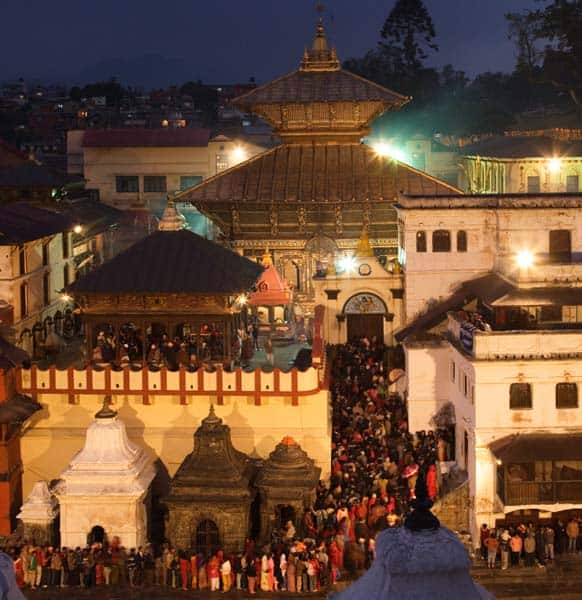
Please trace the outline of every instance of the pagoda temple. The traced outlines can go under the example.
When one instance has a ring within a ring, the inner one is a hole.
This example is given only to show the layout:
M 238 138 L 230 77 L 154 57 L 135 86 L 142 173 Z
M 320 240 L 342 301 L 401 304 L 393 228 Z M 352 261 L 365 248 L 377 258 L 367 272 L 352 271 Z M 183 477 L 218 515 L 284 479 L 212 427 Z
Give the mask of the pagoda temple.
M 267 245 L 273 254 L 274 264 L 285 280 L 295 283 L 295 300 L 310 314 L 313 310 L 313 279 L 321 262 L 313 248 L 320 248 L 317 238 L 336 243 L 340 251 L 353 251 L 357 245 L 363 223 L 368 230 L 371 244 L 377 256 L 396 256 L 397 240 L 397 221 L 393 205 L 400 193 L 416 195 L 448 195 L 462 193 L 458 189 L 394 159 L 380 156 L 361 141 L 369 132 L 370 123 L 386 111 L 398 109 L 411 99 L 342 69 L 335 49 L 328 45 L 321 16 L 312 47 L 305 51 L 298 69 L 253 90 L 234 101 L 241 110 L 256 113 L 272 125 L 282 144 L 176 195 L 181 202 L 190 202 L 215 223 L 224 235 L 229 235 L 236 249 L 248 256 L 261 257 Z

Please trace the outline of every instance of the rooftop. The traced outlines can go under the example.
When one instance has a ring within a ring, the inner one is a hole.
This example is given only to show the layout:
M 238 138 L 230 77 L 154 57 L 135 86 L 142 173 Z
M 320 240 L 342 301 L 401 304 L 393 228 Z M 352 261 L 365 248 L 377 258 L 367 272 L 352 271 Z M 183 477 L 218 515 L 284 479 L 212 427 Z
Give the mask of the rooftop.
M 260 265 L 187 230 L 155 232 L 69 286 L 69 292 L 76 293 L 122 294 L 124 293 L 235 294 L 247 291 L 255 284 L 263 269 Z
M 210 139 L 211 130 L 202 128 L 159 128 L 155 129 L 137 128 L 122 128 L 118 129 L 86 129 L 83 139 L 83 147 L 90 148 L 127 147 L 206 147 Z
M 462 147 L 459 152 L 464 156 L 475 156 L 505 159 L 537 158 L 560 157 L 564 158 L 571 157 L 582 157 L 582 140 L 570 140 L 558 139 L 548 136 L 499 136 L 490 138 Z
M 70 217 L 33 206 L 25 202 L 17 202 L 0 206 L 0 246 L 15 245 L 39 239 L 69 230 L 71 226 Z

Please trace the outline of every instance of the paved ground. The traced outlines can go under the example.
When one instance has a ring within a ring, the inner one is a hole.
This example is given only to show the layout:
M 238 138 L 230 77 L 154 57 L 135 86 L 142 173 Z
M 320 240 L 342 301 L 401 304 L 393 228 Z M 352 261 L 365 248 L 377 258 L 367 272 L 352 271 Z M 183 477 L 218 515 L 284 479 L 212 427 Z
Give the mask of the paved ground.
M 233 600 L 239 600 L 251 598 L 247 592 L 229 592 L 226 596 L 219 592 L 209 592 L 173 590 L 157 587 L 145 589 L 111 588 L 100 587 L 87 590 L 83 590 L 78 588 L 58 590 L 24 591 L 26 597 L 30 600 L 42 599 L 49 600 L 72 600 L 81 599 L 118 600 L 171 600 L 181 598 L 192 598 L 196 600 L 208 600 L 212 598 L 220 598 L 227 597 Z M 251 597 L 257 600 L 264 600 L 277 598 L 282 600 L 315 598 L 320 600 L 325 597 L 325 593 L 299 594 L 279 593 L 259 593 Z
M 274 367 L 278 368 L 284 371 L 288 371 L 291 367 L 291 363 L 302 348 L 310 348 L 309 344 L 292 343 L 287 345 L 274 346 Z M 269 366 L 264 350 L 261 349 L 255 352 L 253 358 L 250 362 L 250 368 L 257 368 Z

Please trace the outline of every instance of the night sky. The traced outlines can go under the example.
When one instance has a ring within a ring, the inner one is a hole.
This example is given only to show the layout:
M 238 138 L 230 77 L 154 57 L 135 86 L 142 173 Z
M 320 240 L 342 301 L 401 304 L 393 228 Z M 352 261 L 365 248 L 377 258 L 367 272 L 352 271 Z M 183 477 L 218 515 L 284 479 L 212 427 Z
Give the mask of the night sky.
M 0 38 L 0 80 L 17 76 L 72 80 L 88 76 L 87 68 L 103 60 L 111 60 L 106 69 L 120 61 L 153 54 L 176 60 L 174 66 L 208 83 L 247 81 L 251 75 L 261 82 L 295 68 L 301 56 L 303 46 L 312 40 L 316 17 L 314 0 L 121 0 L 101 0 L 90 2 L 75 0 L 2 0 L 2 34 Z M 515 61 L 513 44 L 507 40 L 504 12 L 535 6 L 534 0 L 425 0 L 435 23 L 440 51 L 430 62 L 435 65 L 450 63 L 472 75 L 487 70 L 511 70 Z M 376 44 L 382 24 L 393 4 L 392 0 L 327 0 L 326 19 L 329 35 L 337 47 L 340 58 L 360 55 Z

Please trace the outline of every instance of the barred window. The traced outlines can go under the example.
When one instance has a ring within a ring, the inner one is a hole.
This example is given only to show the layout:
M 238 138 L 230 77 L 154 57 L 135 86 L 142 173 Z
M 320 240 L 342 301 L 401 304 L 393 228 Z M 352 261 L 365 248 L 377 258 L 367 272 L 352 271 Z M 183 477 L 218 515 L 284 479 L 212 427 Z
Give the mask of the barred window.
M 432 252 L 451 252 L 451 239 L 450 232 L 446 230 L 435 230 L 432 235 Z
M 578 398 L 577 383 L 558 383 L 556 386 L 556 409 L 563 409 L 578 408 Z
M 427 243 L 426 232 L 424 231 L 418 231 L 416 235 L 416 251 L 419 252 L 427 252 Z
M 457 232 L 457 251 L 460 252 L 467 252 L 467 246 L 468 248 L 467 239 L 467 235 L 466 231 L 462 230 L 461 230 Z
M 526 409 L 530 409 L 533 407 L 532 400 L 532 395 L 531 384 L 527 383 L 514 383 L 510 385 L 510 409 L 515 410 Z

